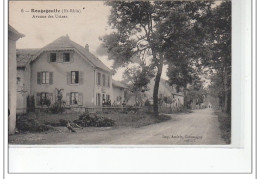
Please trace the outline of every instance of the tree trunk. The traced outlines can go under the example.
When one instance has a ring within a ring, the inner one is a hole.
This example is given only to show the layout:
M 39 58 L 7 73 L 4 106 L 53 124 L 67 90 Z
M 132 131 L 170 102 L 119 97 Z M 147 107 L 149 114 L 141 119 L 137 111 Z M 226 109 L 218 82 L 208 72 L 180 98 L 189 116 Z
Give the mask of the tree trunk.
M 159 87 L 161 75 L 162 73 L 163 64 L 162 62 L 157 66 L 158 70 L 155 78 L 155 81 L 153 95 L 153 111 L 155 115 L 158 115 L 159 114 L 158 107 L 158 97 Z

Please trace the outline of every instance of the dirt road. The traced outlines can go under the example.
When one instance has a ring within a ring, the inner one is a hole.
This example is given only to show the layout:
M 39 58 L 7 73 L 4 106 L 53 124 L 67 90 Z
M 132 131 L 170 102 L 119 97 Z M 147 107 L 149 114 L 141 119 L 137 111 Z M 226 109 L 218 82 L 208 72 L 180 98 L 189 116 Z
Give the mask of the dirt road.
M 127 144 L 147 144 L 145 145 L 154 144 L 174 144 L 178 145 L 195 144 L 197 145 L 202 144 L 225 144 L 224 140 L 221 137 L 218 120 L 212 109 L 202 109 L 193 111 L 193 113 L 183 114 L 175 114 L 171 115 L 172 119 L 168 121 L 138 128 L 129 128 L 131 127 L 123 128 L 91 128 L 77 129 L 77 133 L 70 133 L 64 128 L 59 128 L 60 132 L 55 132 L 32 134 L 21 134 L 9 136 L 10 143 L 19 144 Z

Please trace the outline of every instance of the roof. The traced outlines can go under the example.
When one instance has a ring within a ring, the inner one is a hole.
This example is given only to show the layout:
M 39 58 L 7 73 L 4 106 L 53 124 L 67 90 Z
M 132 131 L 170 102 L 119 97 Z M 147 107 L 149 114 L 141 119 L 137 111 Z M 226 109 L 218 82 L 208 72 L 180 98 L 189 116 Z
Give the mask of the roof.
M 170 86 L 168 82 L 166 81 L 168 80 L 166 80 L 162 78 L 161 78 L 160 82 L 161 80 L 161 84 L 159 85 L 163 84 L 167 90 L 171 92 L 172 94 L 180 96 L 183 96 L 183 93 L 179 92 L 178 94 L 176 90 L 176 85 L 174 84 Z
M 10 25 L 8 25 L 8 31 L 12 33 L 18 37 L 19 38 L 26 36 L 25 35 L 20 33 Z
M 84 59 L 89 61 L 91 63 L 96 67 L 104 70 L 109 72 L 111 71 L 101 60 L 96 57 L 86 49 L 80 45 L 71 40 L 70 40 L 69 36 L 62 36 L 60 37 L 44 47 L 38 52 L 33 60 L 38 57 L 41 53 L 45 51 L 62 50 L 74 50 L 84 57 Z
M 36 54 L 39 50 L 40 49 L 17 49 L 16 52 L 17 67 L 25 67 L 28 62 L 34 58 Z
M 112 78 L 112 85 L 117 87 L 124 88 L 128 88 L 127 85 L 119 81 L 113 80 Z

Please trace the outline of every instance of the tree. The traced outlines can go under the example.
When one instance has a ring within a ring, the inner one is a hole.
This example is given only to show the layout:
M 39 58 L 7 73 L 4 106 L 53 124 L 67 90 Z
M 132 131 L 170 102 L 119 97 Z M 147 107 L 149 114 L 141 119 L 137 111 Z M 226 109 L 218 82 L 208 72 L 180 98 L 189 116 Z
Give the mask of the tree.
M 177 2 L 173 3 L 165 2 L 165 4 L 169 10 L 165 12 L 162 12 L 162 15 L 166 16 L 165 20 L 161 24 L 159 29 L 160 33 L 164 40 L 165 57 L 167 60 L 168 67 L 167 74 L 169 78 L 168 82 L 170 85 L 177 84 L 177 90 L 183 89 L 184 95 L 184 105 L 186 108 L 188 104 L 187 95 L 187 88 L 190 83 L 190 86 L 193 82 L 199 78 L 199 62 L 200 56 L 197 55 L 197 50 L 202 46 L 201 41 L 203 37 L 198 30 L 197 25 L 198 20 L 206 14 L 208 13 L 208 10 L 211 6 L 211 2 L 197 1 L 192 2 Z
M 187 89 L 187 94 L 186 98 L 187 102 L 187 107 L 190 107 L 191 103 L 193 102 L 197 103 L 195 104 L 201 106 L 202 102 L 203 104 L 207 95 L 207 93 L 203 86 L 203 83 L 200 78 L 195 78 L 192 83 L 192 84 L 189 85 Z
M 170 46 L 184 46 L 188 39 L 184 38 L 175 42 L 173 38 L 167 38 L 172 34 L 178 34 L 183 33 L 182 36 L 185 37 L 186 31 L 192 21 L 187 16 L 192 17 L 199 13 L 200 7 L 205 5 L 205 3 L 195 2 L 170 2 L 156 1 L 152 2 L 148 1 L 136 1 L 132 2 L 118 1 L 111 1 L 105 3 L 111 7 L 111 14 L 109 18 L 109 24 L 114 30 L 114 32 L 101 38 L 104 46 L 109 54 L 109 59 L 114 60 L 114 68 L 126 65 L 134 61 L 136 55 L 142 56 L 142 60 L 150 59 L 150 66 L 155 69 L 156 74 L 155 77 L 155 83 L 153 91 L 153 109 L 155 114 L 158 114 L 158 96 L 159 86 L 163 65 L 167 63 L 168 60 L 165 56 L 165 50 Z M 170 21 L 175 28 L 167 27 Z M 183 29 L 180 32 L 179 23 Z M 172 22 L 170 19 L 176 19 Z M 180 12 L 184 11 L 184 13 Z
M 205 34 L 202 41 L 204 45 L 200 52 L 202 57 L 202 65 L 214 71 L 212 81 L 212 85 L 220 89 L 219 94 L 220 101 L 223 101 L 223 111 L 230 114 L 231 100 L 231 1 L 225 1 L 215 8 L 211 8 L 209 12 L 198 21 L 199 29 Z
M 128 84 L 130 92 L 135 95 L 135 100 L 136 104 L 141 102 L 139 101 L 142 100 L 141 95 L 142 97 L 144 92 L 149 90 L 148 85 L 150 82 L 151 78 L 155 77 L 154 76 L 153 71 L 150 66 L 146 66 L 145 64 L 140 64 L 140 66 L 136 66 L 129 68 L 127 68 L 123 75 L 124 81 Z
M 223 101 L 223 111 L 230 112 L 231 96 L 231 18 L 231 1 L 225 1 L 215 5 L 211 2 L 196 1 L 194 2 L 189 2 L 182 4 L 184 6 L 179 6 L 180 11 L 176 10 L 167 15 L 167 19 L 161 23 L 160 30 L 161 36 L 165 37 L 165 58 L 167 58 L 169 66 L 168 73 L 170 83 L 185 88 L 189 84 L 193 84 L 193 82 L 199 75 L 199 71 L 202 70 L 208 69 L 212 74 L 221 79 L 219 84 L 219 80 L 214 82 L 217 78 L 212 78 L 212 82 L 219 88 L 221 92 L 220 101 Z

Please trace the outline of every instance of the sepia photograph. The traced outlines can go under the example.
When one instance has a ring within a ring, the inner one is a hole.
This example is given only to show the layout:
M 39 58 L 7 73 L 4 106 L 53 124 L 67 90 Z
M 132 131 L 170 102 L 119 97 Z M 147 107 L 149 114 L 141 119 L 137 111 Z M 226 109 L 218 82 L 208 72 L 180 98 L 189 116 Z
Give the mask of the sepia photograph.
M 231 12 L 232 4 L 230 0 L 218 0 L 214 1 L 62 1 L 9 1 L 8 42 L 8 145 L 171 145 L 232 145 L 231 117 L 232 85 L 231 37 L 232 21 Z

